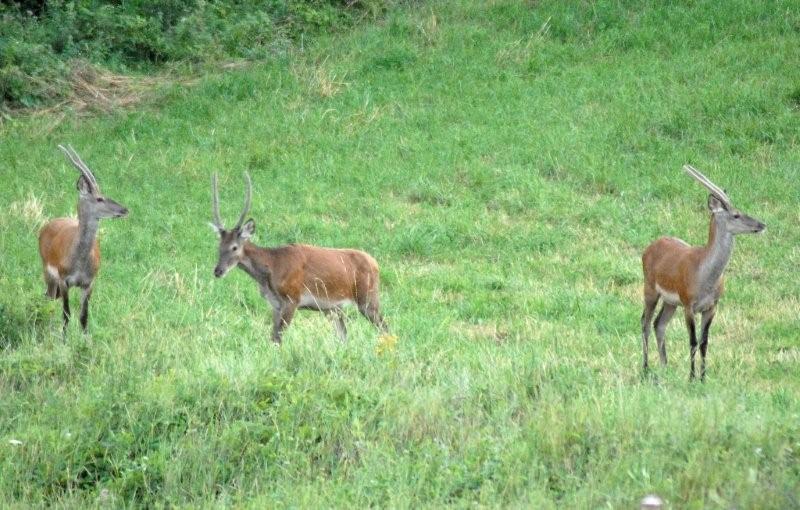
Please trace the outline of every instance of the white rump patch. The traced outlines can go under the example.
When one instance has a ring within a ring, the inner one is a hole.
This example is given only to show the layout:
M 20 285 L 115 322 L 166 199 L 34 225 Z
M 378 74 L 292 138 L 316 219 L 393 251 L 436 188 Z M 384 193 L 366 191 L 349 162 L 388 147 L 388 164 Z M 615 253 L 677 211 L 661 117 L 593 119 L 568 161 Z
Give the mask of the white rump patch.
M 673 305 L 681 305 L 680 296 L 676 293 L 667 291 L 657 284 L 656 285 L 656 289 L 666 303 Z

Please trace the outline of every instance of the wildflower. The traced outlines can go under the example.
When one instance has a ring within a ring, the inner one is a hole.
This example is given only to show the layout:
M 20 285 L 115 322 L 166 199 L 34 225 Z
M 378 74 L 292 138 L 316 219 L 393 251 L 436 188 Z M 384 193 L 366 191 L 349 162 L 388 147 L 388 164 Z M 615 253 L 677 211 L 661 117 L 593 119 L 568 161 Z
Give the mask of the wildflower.
M 378 342 L 376 346 L 376 353 L 379 355 L 393 351 L 395 349 L 398 339 L 397 335 L 384 334 L 379 337 Z

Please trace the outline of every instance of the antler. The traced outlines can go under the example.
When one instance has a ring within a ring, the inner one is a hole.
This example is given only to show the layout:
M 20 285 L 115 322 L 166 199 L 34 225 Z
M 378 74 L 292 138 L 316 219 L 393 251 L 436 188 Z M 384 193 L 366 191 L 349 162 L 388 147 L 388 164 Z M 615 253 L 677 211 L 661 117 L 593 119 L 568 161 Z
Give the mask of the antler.
M 219 203 L 217 181 L 217 176 L 215 172 L 212 176 L 212 205 L 213 221 L 215 226 L 218 230 L 222 230 L 223 227 L 219 212 Z M 233 228 L 233 230 L 240 228 L 243 223 L 246 216 L 249 212 L 251 206 L 252 184 L 249 174 L 245 171 L 244 176 L 246 184 L 246 191 L 243 211 L 242 212 L 238 221 Z
M 92 172 L 75 151 L 69 143 L 65 148 L 63 145 L 58 145 L 58 149 L 62 150 L 75 167 L 76 167 L 87 180 L 94 190 L 94 191 L 99 192 L 99 186 Z
M 219 203 L 217 181 L 217 176 L 215 172 L 212 176 L 212 207 L 213 223 L 217 230 L 222 230 L 223 228 L 222 222 L 220 218 L 219 209 Z
M 238 221 L 234 229 L 240 228 L 244 221 L 246 216 L 249 212 L 251 205 L 252 183 L 249 174 L 244 171 L 244 175 L 246 183 L 246 193 L 245 197 L 244 208 Z
M 730 199 L 724 191 L 713 183 L 705 176 L 695 168 L 687 164 L 683 168 L 686 172 L 708 189 L 710 193 L 722 202 L 728 207 L 733 207 Z

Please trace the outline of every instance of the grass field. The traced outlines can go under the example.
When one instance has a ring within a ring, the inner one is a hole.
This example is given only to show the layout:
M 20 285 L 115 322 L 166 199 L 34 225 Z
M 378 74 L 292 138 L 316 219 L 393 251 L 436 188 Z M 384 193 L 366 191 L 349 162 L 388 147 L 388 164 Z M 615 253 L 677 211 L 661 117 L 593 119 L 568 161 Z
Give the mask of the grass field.
M 793 2 L 578 2 L 500 0 L 415 3 L 346 33 L 319 37 L 299 51 L 263 64 L 207 75 L 194 85 L 163 86 L 136 109 L 90 118 L 55 114 L 7 120 L 0 127 L 0 506 L 292 506 L 634 508 L 642 496 L 655 491 L 673 508 L 788 508 L 800 506 L 800 290 L 797 273 L 800 257 L 800 4 Z M 368 250 L 381 263 L 383 311 L 398 340 L 395 350 L 378 353 L 376 331 L 351 309 L 349 344 L 340 343 L 322 314 L 300 312 L 278 348 L 268 342 L 272 314 L 252 281 L 241 270 L 215 281 L 217 241 L 210 227 L 210 173 L 219 172 L 223 216 L 230 224 L 240 212 L 245 169 L 253 176 L 256 244 L 308 243 Z M 737 207 L 767 223 L 765 235 L 740 237 L 727 270 L 727 289 L 711 332 L 706 384 L 688 382 L 688 339 L 680 317 L 668 328 L 669 365 L 643 381 L 640 370 L 641 252 L 656 237 L 670 234 L 699 245 L 707 240 L 706 192 L 680 171 L 690 162 L 727 190 Z M 76 173 L 55 147 L 70 142 L 94 170 L 105 194 L 131 208 L 130 218 L 102 222 L 103 267 L 95 285 L 88 337 L 73 323 L 65 339 L 60 335 L 60 304 L 46 301 L 36 245 L 37 230 L 46 218 L 74 214 Z

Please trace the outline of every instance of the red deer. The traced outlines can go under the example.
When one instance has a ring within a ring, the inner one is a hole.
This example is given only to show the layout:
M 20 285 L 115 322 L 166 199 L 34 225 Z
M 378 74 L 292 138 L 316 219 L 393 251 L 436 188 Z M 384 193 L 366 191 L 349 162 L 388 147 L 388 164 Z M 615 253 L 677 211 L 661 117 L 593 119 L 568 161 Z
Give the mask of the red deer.
M 82 291 L 80 321 L 83 332 L 87 331 L 89 300 L 91 296 L 93 283 L 100 266 L 100 252 L 96 237 L 100 219 L 125 217 L 128 211 L 125 207 L 101 194 L 99 186 L 93 174 L 70 145 L 66 147 L 58 145 L 81 174 L 77 182 L 78 196 L 78 219 L 66 218 L 58 218 L 50 221 L 41 230 L 39 236 L 39 250 L 43 265 L 47 296 L 53 299 L 61 298 L 63 302 L 63 327 L 65 332 L 70 318 L 70 312 L 68 292 L 71 287 L 80 287 Z
M 281 344 L 283 330 L 290 324 L 297 309 L 309 309 L 323 312 L 330 317 L 341 340 L 345 342 L 347 334 L 342 307 L 349 304 L 355 304 L 360 313 L 385 334 L 388 330 L 379 310 L 379 269 L 375 260 L 368 254 L 359 250 L 325 248 L 301 244 L 293 244 L 272 248 L 259 247 L 249 241 L 256 229 L 253 218 L 244 221 L 250 209 L 252 184 L 249 175 L 245 172 L 246 190 L 244 208 L 235 226 L 228 230 L 223 227 L 220 217 L 216 173 L 212 177 L 212 196 L 213 228 L 219 236 L 219 257 L 213 276 L 220 278 L 236 265 L 257 281 L 261 294 L 272 305 L 273 315 L 272 341 Z
M 646 372 L 648 365 L 648 339 L 650 332 L 650 322 L 659 299 L 663 300 L 663 305 L 653 324 L 656 334 L 661 364 L 666 365 L 665 330 L 677 307 L 682 305 L 690 341 L 690 378 L 695 378 L 695 356 L 698 344 L 695 326 L 695 314 L 701 313 L 701 337 L 699 345 L 701 356 L 701 379 L 705 378 L 705 366 L 709 329 L 715 314 L 716 305 L 723 291 L 723 272 L 732 253 L 735 235 L 745 233 L 760 233 L 766 228 L 764 224 L 734 208 L 726 193 L 693 167 L 686 165 L 684 170 L 709 190 L 708 207 L 711 214 L 708 242 L 705 246 L 690 246 L 682 240 L 670 237 L 662 237 L 648 246 L 642 256 L 644 279 L 644 311 L 641 318 L 643 355 L 643 366 Z

